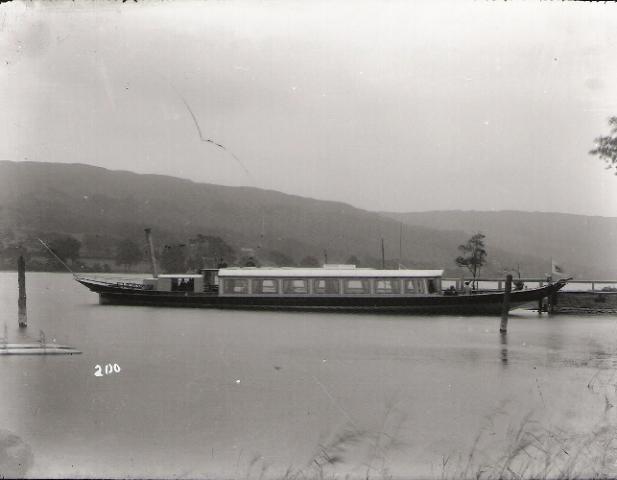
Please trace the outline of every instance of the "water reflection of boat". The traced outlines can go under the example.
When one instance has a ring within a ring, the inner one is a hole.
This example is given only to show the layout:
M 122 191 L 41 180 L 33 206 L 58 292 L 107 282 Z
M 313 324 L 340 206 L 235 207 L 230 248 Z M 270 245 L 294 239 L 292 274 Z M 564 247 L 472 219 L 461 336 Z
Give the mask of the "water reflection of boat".
M 100 304 L 108 304 L 249 309 L 278 309 L 451 314 L 500 314 L 505 292 L 493 292 L 466 294 L 442 291 L 442 270 L 383 270 L 359 268 L 352 266 L 325 266 L 321 268 L 235 268 L 205 269 L 198 274 L 161 275 L 144 279 L 142 283 L 127 283 L 76 276 L 77 281 L 99 294 Z M 514 291 L 510 293 L 510 308 L 516 308 L 553 295 L 566 284 L 561 280 L 539 288 Z

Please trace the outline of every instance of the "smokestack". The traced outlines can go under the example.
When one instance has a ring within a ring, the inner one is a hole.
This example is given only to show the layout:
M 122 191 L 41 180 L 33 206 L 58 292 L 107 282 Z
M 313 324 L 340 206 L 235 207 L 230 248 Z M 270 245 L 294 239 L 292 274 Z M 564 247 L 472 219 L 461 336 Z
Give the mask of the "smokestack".
M 147 240 L 150 259 L 153 278 L 158 278 L 158 273 L 157 269 L 153 243 L 151 235 L 151 229 L 146 227 L 145 231 L 146 239 Z

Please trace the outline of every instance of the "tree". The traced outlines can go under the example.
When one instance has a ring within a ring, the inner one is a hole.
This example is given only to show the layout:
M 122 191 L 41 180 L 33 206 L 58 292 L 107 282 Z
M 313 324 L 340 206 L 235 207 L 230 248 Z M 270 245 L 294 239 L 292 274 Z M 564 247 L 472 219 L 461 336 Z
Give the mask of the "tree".
M 252 256 L 248 256 L 244 255 L 237 262 L 239 266 L 246 267 L 259 267 L 262 265 L 261 264 L 258 259 Z
M 114 255 L 114 253 L 117 249 L 118 242 L 113 238 L 109 236 L 96 234 L 85 234 L 82 240 L 82 253 L 85 251 L 90 254 L 85 256 L 102 257 L 108 258 Z
M 609 136 L 605 136 L 597 137 L 594 141 L 597 146 L 588 153 L 597 156 L 608 164 L 608 169 L 612 168 L 616 168 L 615 174 L 617 175 L 617 115 L 609 118 L 608 123 L 611 130 Z
M 360 261 L 356 255 L 351 255 L 346 261 L 345 263 L 349 265 L 361 266 L 360 265 Z
M 190 252 L 187 261 L 187 267 L 193 270 L 197 271 L 209 264 L 216 267 L 222 259 L 227 263 L 231 263 L 235 260 L 236 254 L 235 249 L 218 236 L 213 236 L 197 234 L 196 238 L 189 239 Z
M 305 267 L 319 267 L 320 265 L 318 259 L 314 257 L 309 255 L 310 256 L 305 256 L 300 262 L 300 266 Z
M 186 271 L 187 254 L 186 253 L 186 245 L 165 245 L 162 252 L 160 260 L 160 264 L 163 270 L 167 273 L 182 273 Z
M 116 244 L 116 251 L 115 264 L 123 266 L 127 270 L 129 270 L 131 266 L 140 262 L 143 257 L 142 251 L 136 243 L 129 239 L 123 239 Z
M 79 258 L 79 253 L 81 246 L 81 242 L 70 236 L 53 239 L 48 246 L 64 263 L 68 261 L 73 262 Z
M 473 284 L 474 288 L 477 288 L 477 279 L 480 274 L 482 266 L 486 263 L 486 258 L 487 254 L 484 243 L 485 236 L 481 233 L 475 233 L 465 244 L 459 245 L 458 249 L 463 254 L 455 259 L 455 261 L 457 266 L 467 268 L 473 276 Z
M 272 250 L 267 253 L 267 258 L 276 265 L 279 266 L 286 267 L 295 266 L 294 260 L 286 254 L 282 252 L 276 250 Z
M 30 257 L 30 253 L 26 247 L 20 244 L 12 244 L 0 250 L 0 264 L 3 268 L 16 269 L 17 261 L 20 256 L 23 256 L 27 264 L 29 264 Z

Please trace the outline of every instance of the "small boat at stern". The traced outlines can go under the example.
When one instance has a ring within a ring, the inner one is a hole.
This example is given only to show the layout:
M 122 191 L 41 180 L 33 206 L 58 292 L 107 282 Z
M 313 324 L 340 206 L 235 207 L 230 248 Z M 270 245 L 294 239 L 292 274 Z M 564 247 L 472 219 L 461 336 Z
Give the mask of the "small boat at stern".
M 350 265 L 325 265 L 321 268 L 259 268 L 255 267 L 204 269 L 198 274 L 159 275 L 143 279 L 142 283 L 128 283 L 75 276 L 76 280 L 98 294 L 100 303 L 107 304 L 238 309 L 351 311 L 470 315 L 486 314 L 497 315 L 501 313 L 505 293 L 497 291 L 468 294 L 442 290 L 442 270 L 387 270 L 360 268 Z M 516 308 L 553 295 L 567 283 L 563 280 L 537 288 L 511 291 L 509 308 Z

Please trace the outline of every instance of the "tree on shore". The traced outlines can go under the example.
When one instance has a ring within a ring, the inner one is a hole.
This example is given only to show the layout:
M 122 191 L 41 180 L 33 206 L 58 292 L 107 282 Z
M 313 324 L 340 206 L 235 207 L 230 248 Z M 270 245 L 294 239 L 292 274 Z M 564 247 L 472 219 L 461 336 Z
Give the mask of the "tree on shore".
M 24 246 L 20 244 L 12 244 L 0 249 L 0 265 L 2 268 L 15 269 L 17 264 L 17 261 L 20 256 L 23 256 L 28 265 L 31 257 L 29 250 Z
M 196 271 L 209 265 L 213 267 L 217 266 L 219 262 L 224 261 L 228 263 L 234 262 L 236 255 L 235 249 L 224 241 L 221 237 L 201 234 L 197 234 L 195 238 L 189 239 L 189 246 L 190 252 L 187 261 L 187 267 L 192 270 Z
M 187 255 L 186 252 L 186 245 L 181 244 L 179 245 L 165 245 L 160 256 L 160 264 L 162 269 L 167 273 L 182 273 L 186 272 Z
M 610 135 L 606 136 L 597 137 L 594 141 L 596 145 L 589 153 L 597 156 L 608 164 L 608 169 L 614 168 L 616 169 L 615 173 L 617 176 L 617 115 L 609 118 L 608 122 L 610 129 L 611 127 Z
M 486 258 L 487 254 L 484 243 L 485 235 L 478 232 L 471 237 L 465 244 L 459 245 L 458 249 L 462 254 L 455 259 L 456 266 L 467 268 L 473 276 L 473 287 L 477 289 L 477 278 L 479 278 L 482 267 L 486 262 Z
M 143 257 L 142 251 L 136 243 L 129 239 L 123 239 L 116 244 L 116 252 L 115 263 L 124 267 L 124 269 L 128 271 L 132 265 L 139 263 Z
M 266 255 L 268 260 L 273 263 L 277 266 L 282 267 L 291 267 L 296 265 L 293 259 L 285 253 L 277 250 L 269 250 Z
M 345 260 L 345 264 L 352 265 L 359 267 L 361 262 L 360 261 L 356 255 L 352 255 Z
M 318 259 L 314 257 L 309 255 L 310 256 L 305 256 L 300 262 L 300 266 L 305 267 L 320 267 Z
M 78 259 L 81 246 L 81 242 L 70 236 L 53 239 L 48 246 L 63 262 L 73 262 Z

